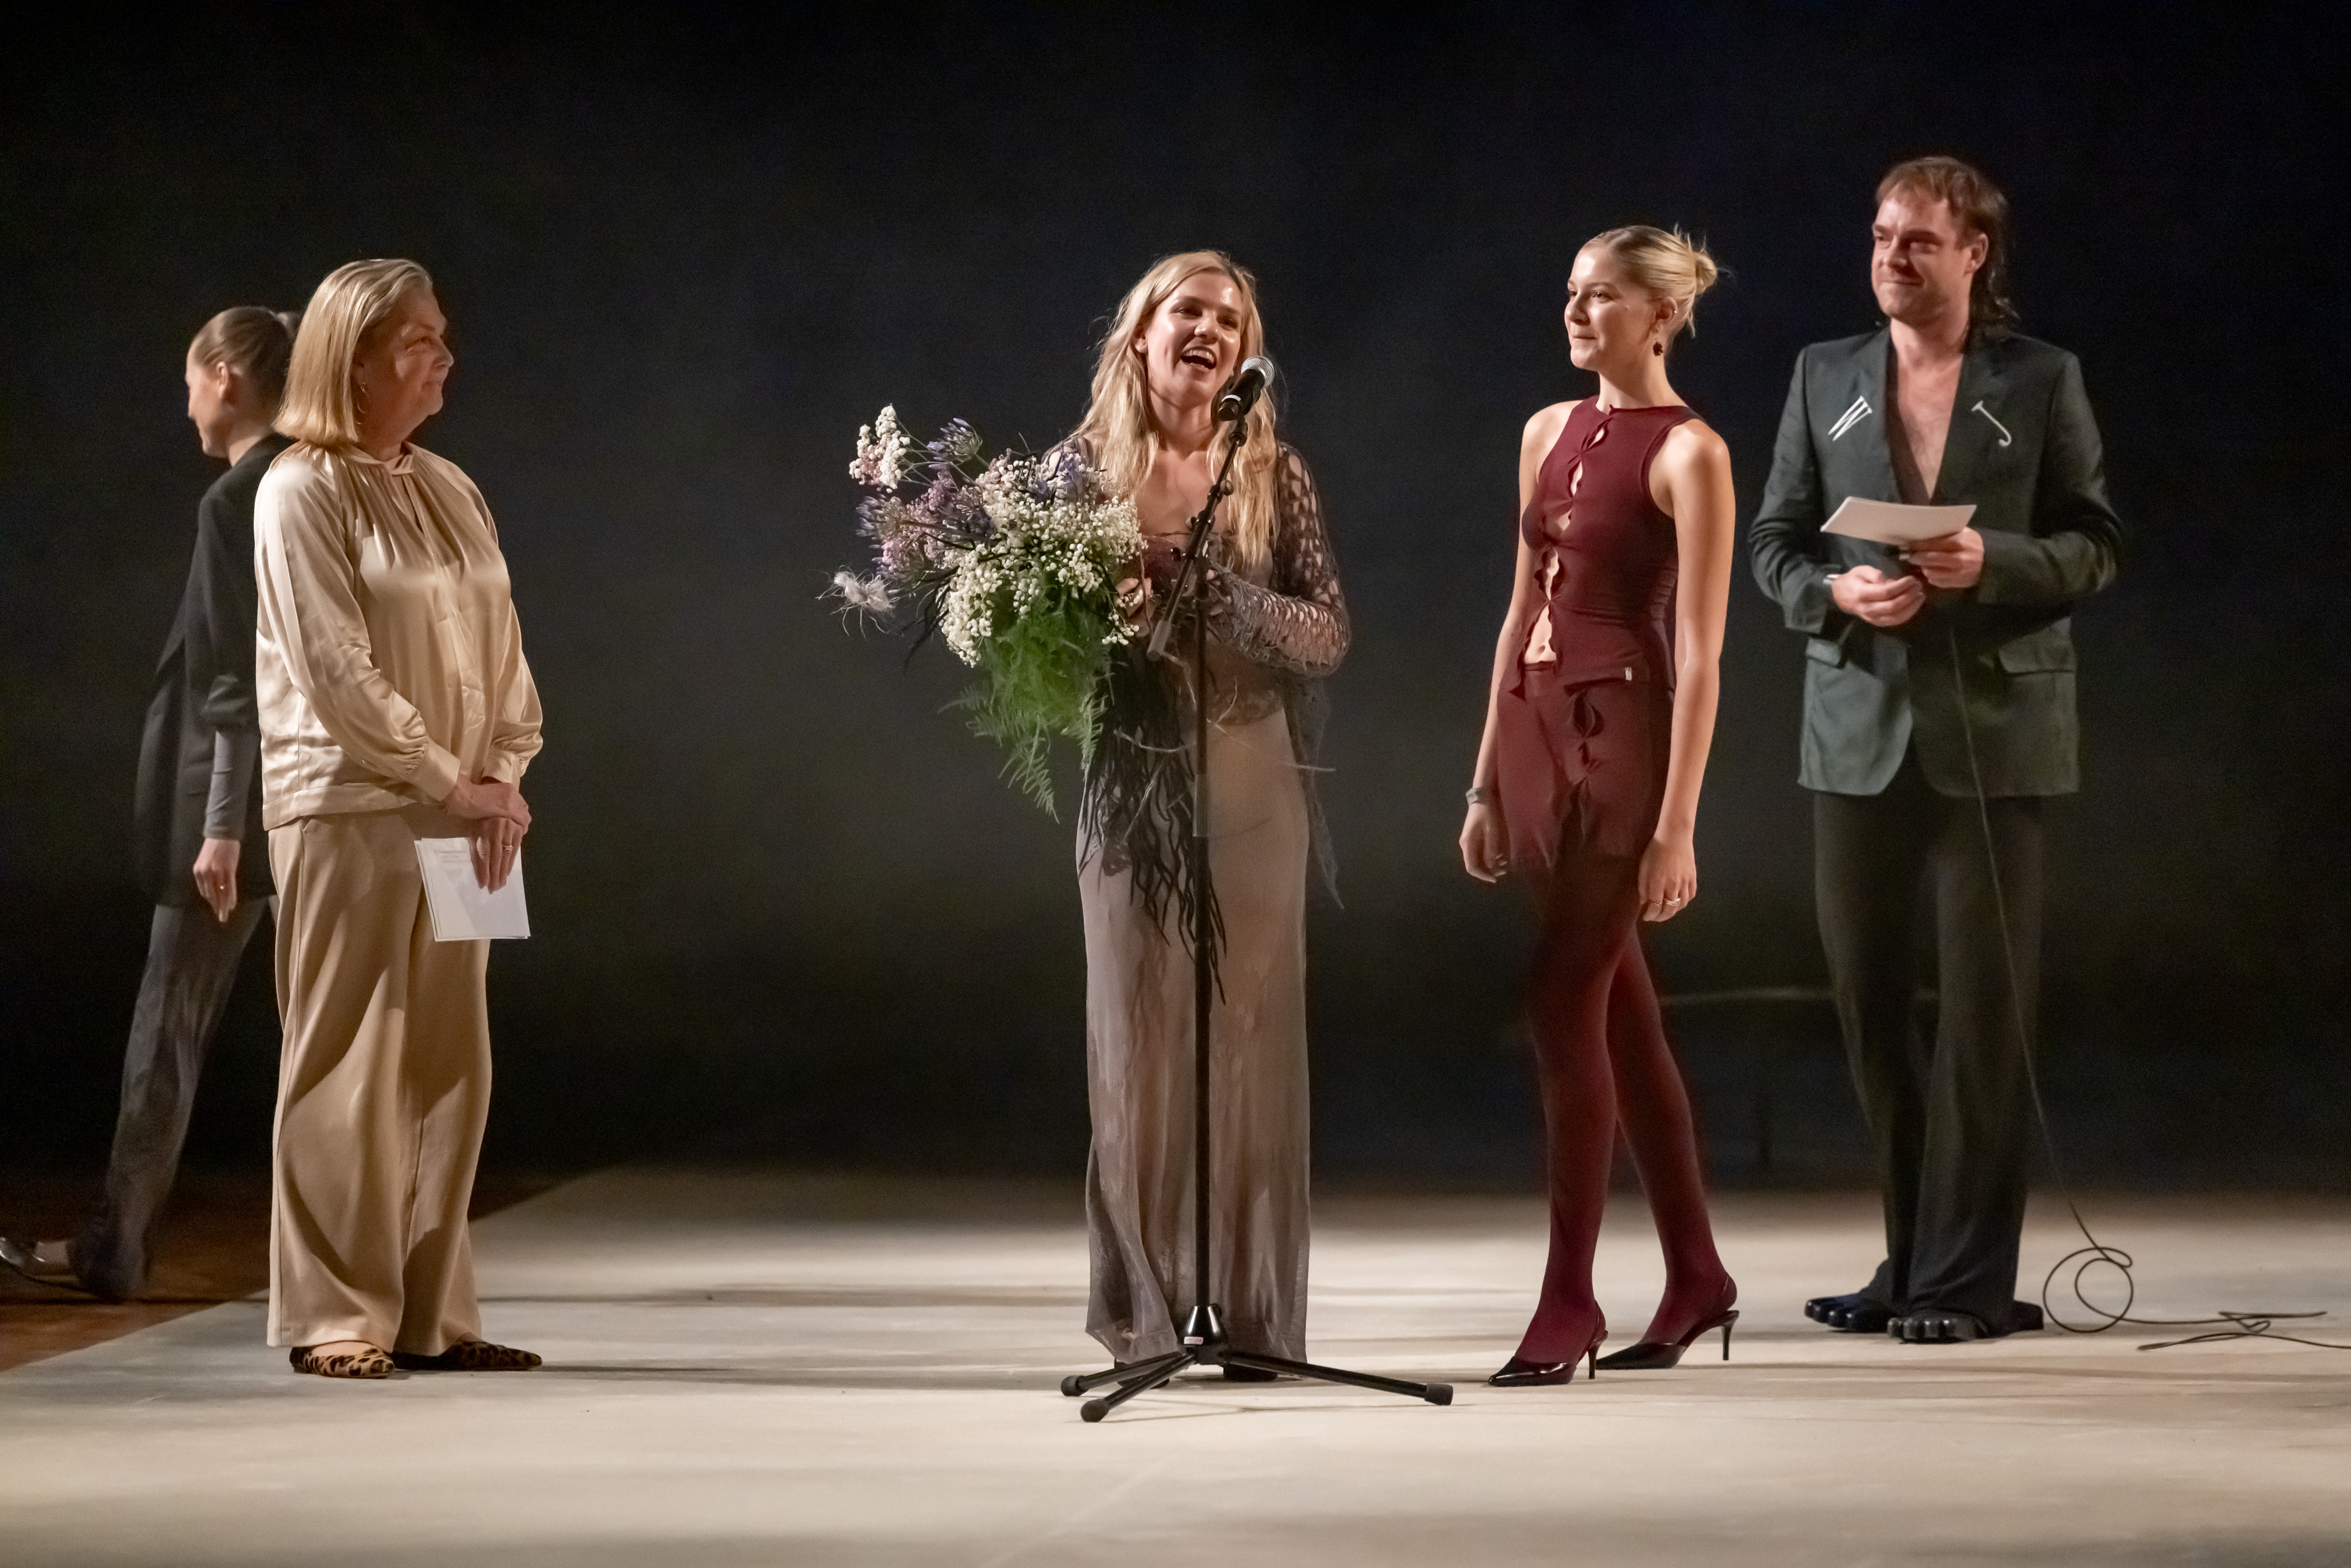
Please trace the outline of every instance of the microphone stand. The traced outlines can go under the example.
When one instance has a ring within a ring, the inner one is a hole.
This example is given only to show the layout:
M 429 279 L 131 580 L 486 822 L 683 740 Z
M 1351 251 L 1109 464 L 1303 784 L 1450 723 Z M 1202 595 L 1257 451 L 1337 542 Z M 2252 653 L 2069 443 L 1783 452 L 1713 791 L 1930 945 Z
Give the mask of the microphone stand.
M 1226 1335 L 1221 1307 L 1210 1301 L 1210 1209 L 1211 1004 L 1216 985 L 1212 959 L 1215 926 L 1208 830 L 1208 700 L 1204 559 L 1217 508 L 1229 493 L 1231 470 L 1249 433 L 1245 412 L 1232 416 L 1230 442 L 1205 505 L 1190 522 L 1186 560 L 1148 645 L 1152 658 L 1164 656 L 1178 610 L 1188 593 L 1193 601 L 1191 665 L 1195 714 L 1191 801 L 1191 834 L 1186 866 L 1191 899 L 1195 1010 L 1194 1201 L 1195 1300 L 1182 1324 L 1177 1350 L 1130 1364 L 1063 1378 L 1061 1392 L 1074 1398 L 1105 1384 L 1117 1383 L 1116 1392 L 1085 1402 L 1080 1413 L 1086 1423 L 1098 1423 L 1115 1407 L 1161 1386 L 1191 1365 L 1238 1366 L 1409 1396 L 1443 1406 L 1452 1402 L 1451 1385 L 1416 1383 L 1280 1358 L 1232 1347 Z

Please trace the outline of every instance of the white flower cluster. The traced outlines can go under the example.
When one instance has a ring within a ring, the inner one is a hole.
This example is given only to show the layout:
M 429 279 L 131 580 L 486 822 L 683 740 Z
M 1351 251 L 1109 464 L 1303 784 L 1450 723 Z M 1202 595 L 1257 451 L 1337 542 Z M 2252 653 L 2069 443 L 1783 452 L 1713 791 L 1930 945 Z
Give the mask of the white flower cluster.
M 940 632 L 958 657 L 968 665 L 977 664 L 980 644 L 994 634 L 994 604 L 1003 580 L 998 565 L 983 549 L 967 552 L 958 562 L 952 580 L 941 599 Z
M 916 443 L 899 426 L 893 405 L 884 405 L 872 425 L 859 428 L 856 455 L 848 471 L 861 484 L 883 489 L 894 489 L 911 468 Z
M 968 664 L 977 664 L 986 642 L 999 632 L 998 610 L 1008 609 L 1014 621 L 1053 609 L 1056 601 L 1095 601 L 1108 623 L 1104 643 L 1128 642 L 1133 630 L 1118 607 L 1116 581 L 1144 549 L 1139 519 L 1130 501 L 1113 501 L 1056 485 L 1041 497 L 1037 461 L 999 456 L 972 483 L 995 527 L 988 539 L 961 556 L 941 602 L 941 632 L 952 649 Z

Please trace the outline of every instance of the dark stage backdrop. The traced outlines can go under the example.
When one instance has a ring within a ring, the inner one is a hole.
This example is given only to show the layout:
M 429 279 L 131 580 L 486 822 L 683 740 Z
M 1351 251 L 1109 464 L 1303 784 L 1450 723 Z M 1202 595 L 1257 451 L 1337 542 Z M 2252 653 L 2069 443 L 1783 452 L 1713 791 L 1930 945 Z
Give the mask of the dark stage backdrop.
M 1750 509 L 1798 348 L 1875 325 L 1865 266 L 1874 180 L 1896 157 L 1946 150 L 1980 161 L 2014 195 L 2027 329 L 2082 355 L 2132 544 L 2118 587 L 2079 616 L 2087 791 L 2054 810 L 2046 1025 L 2052 1108 L 2082 1171 L 2127 1180 L 2346 1180 L 2344 653 L 2343 235 L 2329 162 L 2341 108 L 2314 11 L 1650 5 L 1483 9 L 1327 28 L 1265 9 L 769 10 L 755 23 L 659 8 L 489 22 L 422 8 L 256 7 L 11 48 L 0 150 L 0 1143 L 16 1161 L 99 1160 L 145 932 L 125 841 L 138 726 L 208 478 L 181 411 L 181 352 L 207 314 L 233 302 L 298 305 L 329 267 L 361 256 L 413 256 L 437 275 L 460 355 L 447 410 L 422 437 L 476 476 L 499 518 L 548 722 L 528 860 L 537 936 L 493 962 L 500 1076 L 491 1158 L 555 1160 L 649 1151 L 1074 1172 L 1083 1156 L 1081 963 L 1071 836 L 998 783 L 994 755 L 942 713 L 956 668 L 842 628 L 818 596 L 852 549 L 851 438 L 885 401 L 918 427 L 963 414 L 994 438 L 1048 444 L 1081 413 L 1093 340 L 1120 292 L 1160 253 L 1223 246 L 1259 272 L 1290 434 L 1325 486 L 1358 632 L 1336 698 L 1328 790 L 1346 903 L 1313 916 L 1314 1065 L 1322 1167 L 1428 1180 L 1520 1178 L 1533 1137 L 1510 1014 L 1524 932 L 1512 897 L 1469 884 L 1452 849 L 1509 564 L 1517 433 L 1538 405 L 1588 390 L 1563 355 L 1561 284 L 1582 239 L 1626 221 L 1689 225 L 1731 269 L 1677 379 L 1729 442 Z M 1654 946 L 1668 990 L 1818 985 L 1806 801 L 1793 783 L 1801 658 L 1741 562 L 1700 839 L 1703 895 Z M 1860 1144 L 1826 1009 L 1800 1002 L 1678 1009 L 1720 1172 L 1779 1174 L 1849 1173 Z M 275 1049 L 266 952 L 255 955 L 198 1121 L 198 1157 L 249 1158 L 266 1148 Z

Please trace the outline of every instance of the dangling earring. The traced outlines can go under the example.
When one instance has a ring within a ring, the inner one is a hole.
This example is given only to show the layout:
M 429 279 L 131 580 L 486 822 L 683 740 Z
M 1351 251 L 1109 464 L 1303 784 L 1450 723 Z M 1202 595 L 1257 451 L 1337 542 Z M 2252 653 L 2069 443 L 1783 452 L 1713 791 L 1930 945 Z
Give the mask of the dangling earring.
M 1655 356 L 1663 357 L 1666 351 L 1665 344 L 1662 339 L 1653 342 L 1652 351 Z

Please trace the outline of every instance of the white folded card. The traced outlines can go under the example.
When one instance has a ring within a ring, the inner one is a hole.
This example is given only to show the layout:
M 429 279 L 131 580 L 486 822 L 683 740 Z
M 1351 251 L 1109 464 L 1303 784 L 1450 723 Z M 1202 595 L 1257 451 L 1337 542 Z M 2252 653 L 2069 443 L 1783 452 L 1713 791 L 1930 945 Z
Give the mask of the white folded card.
M 519 852 L 507 883 L 495 894 L 484 888 L 476 878 L 468 838 L 417 839 L 415 845 L 436 941 L 527 938 L 530 934 Z
M 1958 506 L 1911 506 L 1849 497 L 1823 526 L 1823 533 L 1850 537 L 1897 547 L 1949 535 L 1967 526 L 1976 507 L 1971 504 Z

